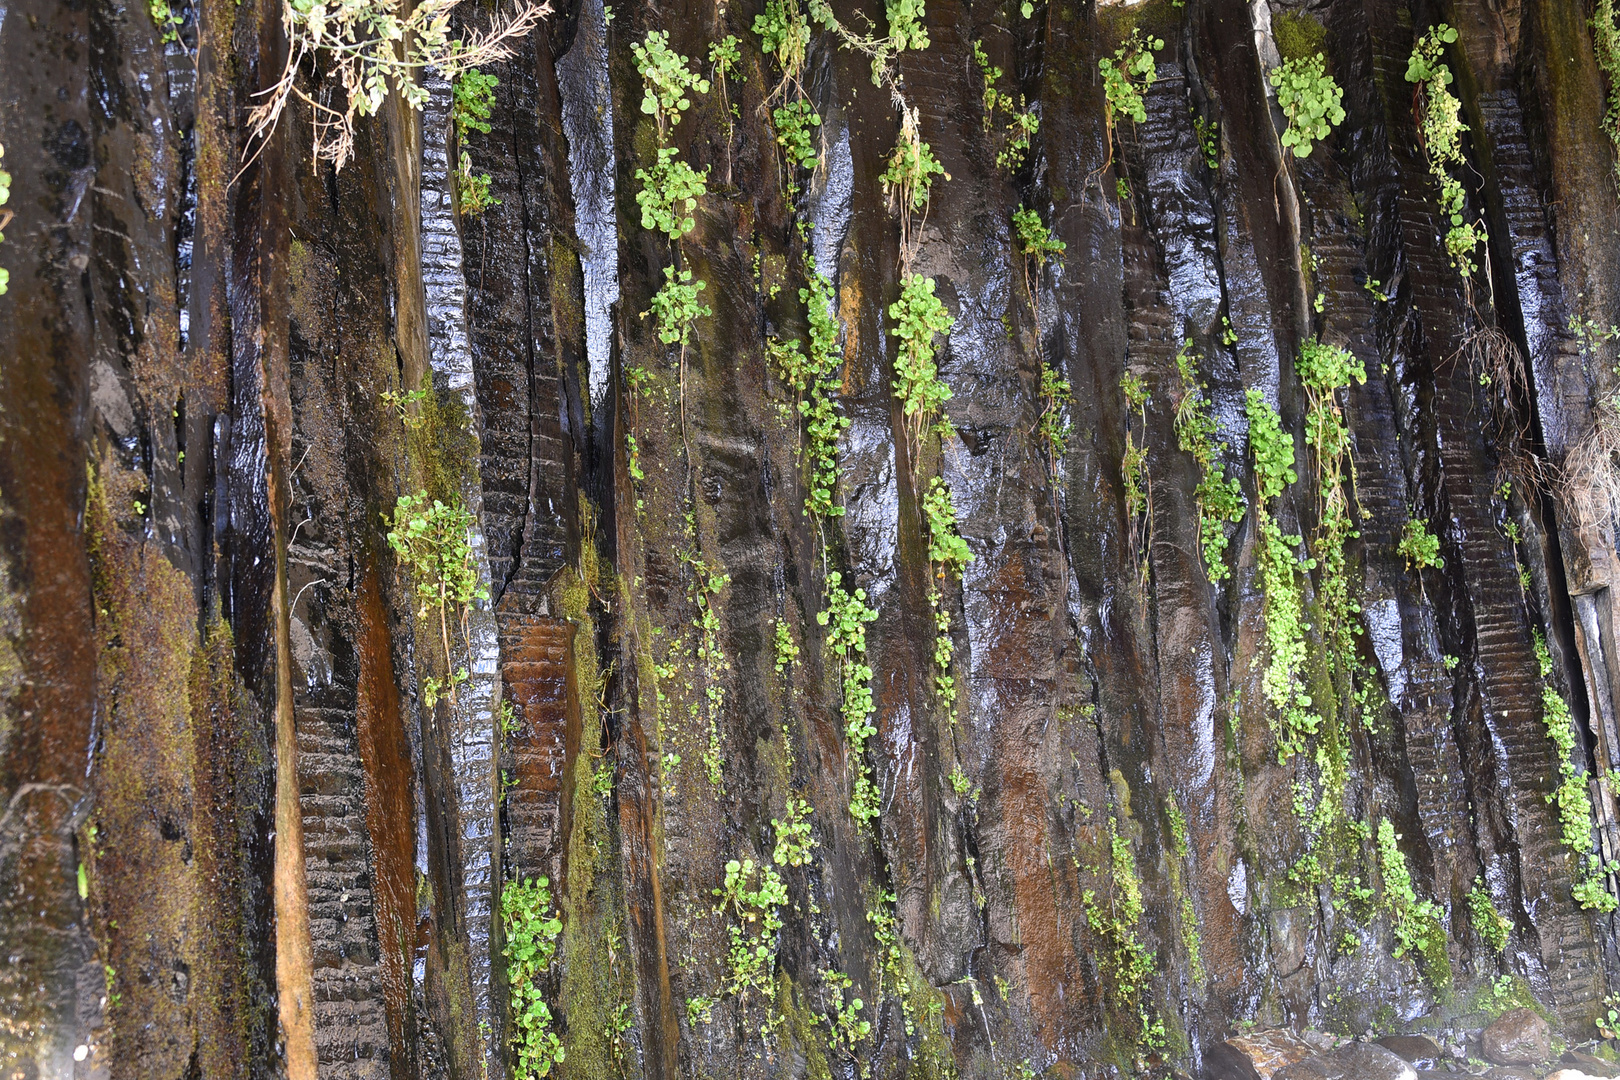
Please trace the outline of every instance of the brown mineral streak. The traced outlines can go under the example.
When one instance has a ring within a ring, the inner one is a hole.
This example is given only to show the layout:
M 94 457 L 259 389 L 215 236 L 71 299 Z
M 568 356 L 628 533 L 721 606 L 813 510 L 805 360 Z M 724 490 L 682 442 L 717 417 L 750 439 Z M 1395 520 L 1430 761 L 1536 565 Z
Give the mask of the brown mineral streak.
M 390 1040 L 396 1051 L 391 1057 L 394 1077 L 405 1080 L 411 954 L 416 939 L 412 765 L 392 653 L 392 640 L 375 563 L 363 573 L 356 607 L 359 618 L 356 720 L 359 752 L 364 766 L 367 832 L 370 838 L 377 943 Z

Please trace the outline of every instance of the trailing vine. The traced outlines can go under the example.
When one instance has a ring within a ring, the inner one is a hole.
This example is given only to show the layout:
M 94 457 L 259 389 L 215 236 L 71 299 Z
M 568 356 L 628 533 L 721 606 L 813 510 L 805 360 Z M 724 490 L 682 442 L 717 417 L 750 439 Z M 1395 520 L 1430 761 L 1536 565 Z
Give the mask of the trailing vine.
M 826 607 L 816 615 L 817 622 L 827 629 L 826 649 L 839 663 L 842 685 L 842 713 L 854 774 L 850 809 L 853 817 L 864 826 L 879 814 L 878 793 L 865 759 L 866 742 L 877 732 L 870 716 L 875 710 L 870 684 L 874 672 L 866 660 L 865 626 L 876 619 L 878 613 L 866 605 L 865 589 L 856 588 L 852 594 L 843 588 L 841 572 L 828 573 Z
M 1146 430 L 1146 405 L 1151 398 L 1145 384 L 1135 373 L 1128 372 L 1121 378 L 1120 387 L 1126 401 L 1125 445 L 1121 465 L 1121 471 L 1129 536 L 1129 546 L 1145 580 L 1148 567 L 1147 553 L 1151 538 L 1151 486 L 1147 463 Z M 1134 411 L 1139 417 L 1144 441 L 1139 442 L 1129 414 Z M 1143 524 L 1145 520 L 1149 533 L 1145 543 Z
M 1303 682 L 1302 669 L 1307 658 L 1302 581 L 1315 562 L 1296 553 L 1304 542 L 1300 534 L 1284 535 L 1271 510 L 1271 505 L 1296 478 L 1293 438 L 1282 428 L 1279 415 L 1258 389 L 1250 388 L 1245 396 L 1256 482 L 1257 570 L 1262 595 L 1268 663 L 1262 678 L 1262 690 L 1275 715 L 1268 716 L 1278 747 L 1279 765 L 1303 750 L 1307 739 L 1318 732 L 1321 722 Z
M 914 450 L 930 426 L 949 425 L 940 416 L 941 408 L 952 396 L 952 391 L 939 376 L 935 356 L 935 334 L 949 334 L 955 321 L 935 294 L 935 279 L 907 273 L 901 280 L 901 297 L 889 307 L 889 316 L 897 322 L 891 333 L 899 342 L 895 364 L 894 395 L 901 400 L 909 440 Z
M 1238 477 L 1228 477 L 1220 457 L 1226 450 L 1226 444 L 1214 441 L 1218 429 L 1205 388 L 1197 373 L 1192 338 L 1186 338 L 1175 360 L 1181 383 L 1181 397 L 1177 403 L 1174 425 L 1180 450 L 1191 455 L 1199 468 L 1200 479 L 1195 492 L 1199 513 L 1199 535 L 1207 575 L 1211 583 L 1218 583 L 1231 575 L 1223 557 L 1229 542 L 1227 527 L 1242 520 L 1246 506 Z
M 1447 222 L 1445 246 L 1453 266 L 1467 279 L 1478 268 L 1473 259 L 1474 251 L 1487 239 L 1483 220 L 1466 221 L 1466 193 L 1461 181 L 1452 174 L 1467 165 L 1461 147 L 1461 136 L 1469 130 L 1460 120 L 1461 101 L 1449 90 L 1454 76 L 1442 60 L 1445 46 L 1457 40 L 1457 30 L 1442 22 L 1430 28 L 1416 43 L 1410 57 L 1405 80 L 1418 84 L 1420 133 L 1427 153 L 1430 171 L 1440 188 L 1440 209 Z
M 836 503 L 837 461 L 837 442 L 851 421 L 839 411 L 836 399 L 839 383 L 837 376 L 842 360 L 836 349 L 838 326 L 832 314 L 833 292 L 831 283 L 807 262 L 808 286 L 800 289 L 799 298 L 806 306 L 809 330 L 808 350 L 802 350 L 799 341 L 783 342 L 773 339 L 767 343 L 767 354 L 782 381 L 794 391 L 798 412 L 805 422 L 806 441 L 803 452 L 807 462 L 807 489 L 805 512 L 817 520 L 844 515 L 844 508 Z
M 1554 807 L 1559 821 L 1561 842 L 1569 852 L 1574 865 L 1574 899 L 1584 908 L 1606 913 L 1615 911 L 1620 902 L 1607 888 L 1604 879 L 1614 869 L 1603 865 L 1599 856 L 1593 853 L 1594 841 L 1590 806 L 1584 774 L 1575 762 L 1577 743 L 1574 718 L 1567 703 L 1552 681 L 1553 663 L 1544 638 L 1538 631 L 1535 635 L 1535 652 L 1542 681 L 1543 724 L 1556 751 L 1559 783 L 1546 799 Z
M 947 710 L 954 705 L 957 693 L 951 668 L 954 646 L 950 633 L 950 615 L 944 604 L 939 582 L 961 579 L 967 563 L 975 558 L 958 531 L 957 517 L 951 490 L 942 478 L 935 476 L 921 501 L 929 532 L 929 561 L 933 571 L 928 597 L 935 624 L 936 634 L 933 658 L 937 669 L 935 676 L 936 690 Z

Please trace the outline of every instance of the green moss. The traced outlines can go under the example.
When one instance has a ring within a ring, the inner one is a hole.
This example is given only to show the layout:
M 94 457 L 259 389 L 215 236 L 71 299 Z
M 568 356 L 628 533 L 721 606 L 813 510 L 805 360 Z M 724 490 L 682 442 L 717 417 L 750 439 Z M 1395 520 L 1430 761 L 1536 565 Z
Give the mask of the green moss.
M 447 504 L 459 501 L 463 492 L 477 482 L 479 445 L 465 402 L 460 394 L 450 390 L 434 390 L 430 374 L 425 374 L 420 388 L 430 391 L 419 405 L 420 424 L 407 432 L 407 448 L 415 472 L 428 495 Z
M 1307 59 L 1327 50 L 1327 31 L 1320 21 L 1306 12 L 1281 11 L 1272 15 L 1272 33 L 1279 52 L 1284 62 Z

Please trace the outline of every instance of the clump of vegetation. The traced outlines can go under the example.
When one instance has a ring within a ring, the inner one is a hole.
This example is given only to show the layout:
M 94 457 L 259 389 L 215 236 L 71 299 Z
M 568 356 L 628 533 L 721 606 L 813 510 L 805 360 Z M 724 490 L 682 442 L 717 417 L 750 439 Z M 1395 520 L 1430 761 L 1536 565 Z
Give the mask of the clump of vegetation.
M 730 583 L 730 576 L 692 552 L 680 552 L 681 561 L 689 566 L 693 575 L 690 597 L 697 612 L 694 628 L 697 633 L 695 652 L 707 707 L 708 745 L 702 756 L 708 781 L 717 792 L 723 789 L 723 760 L 719 732 L 719 718 L 724 705 L 725 691 L 723 675 L 730 667 L 722 648 L 719 637 L 721 625 L 716 606 L 717 597 Z
M 885 0 L 885 11 L 888 23 L 890 41 L 898 52 L 908 49 L 926 50 L 931 42 L 922 23 L 925 13 L 925 0 Z
M 1186 338 L 1176 358 L 1182 388 L 1174 420 L 1179 449 L 1192 456 L 1200 471 L 1200 480 L 1195 492 L 1199 508 L 1200 538 L 1208 579 L 1215 584 L 1231 575 L 1223 557 L 1229 542 L 1227 526 L 1241 521 L 1246 507 L 1239 479 L 1234 476 L 1228 477 L 1220 457 L 1226 450 L 1226 444 L 1215 440 L 1218 430 L 1210 402 L 1194 365 L 1193 339 Z
M 1154 53 L 1164 48 L 1165 40 L 1149 35 L 1144 36 L 1139 28 L 1133 28 L 1130 37 L 1118 47 L 1112 57 L 1102 57 L 1098 63 L 1103 81 L 1106 101 L 1106 124 L 1111 135 L 1119 115 L 1125 115 L 1137 123 L 1145 122 L 1146 114 L 1144 93 L 1156 80 Z
M 842 698 L 841 709 L 855 773 L 850 812 L 863 825 L 879 815 L 878 793 L 864 758 L 866 743 L 877 731 L 870 718 L 875 708 L 870 685 L 874 671 L 866 661 L 865 626 L 877 618 L 877 612 L 866 605 L 865 589 L 857 588 L 851 593 L 842 588 L 842 574 L 834 570 L 828 575 L 826 607 L 816 615 L 817 623 L 827 629 L 826 648 L 839 662 L 842 676 Z
M 1284 536 L 1269 507 L 1296 480 L 1294 440 L 1282 427 L 1280 417 L 1258 389 L 1249 389 L 1246 401 L 1256 485 L 1257 559 L 1269 663 L 1261 681 L 1266 698 L 1276 713 L 1270 723 L 1278 744 L 1279 764 L 1303 750 L 1307 739 L 1317 733 L 1321 723 L 1301 675 L 1307 656 L 1302 578 L 1314 567 L 1314 561 L 1295 554 L 1304 541 L 1298 534 Z
M 989 132 L 994 128 L 996 113 L 1000 112 L 1006 116 L 1003 134 L 1003 142 L 997 153 L 996 162 L 999 167 L 1015 172 L 1024 163 L 1032 138 L 1039 131 L 1039 118 L 1033 109 L 1028 108 L 1022 94 L 1015 105 L 1011 96 L 999 89 L 999 82 L 1003 75 L 1003 69 L 991 63 L 978 40 L 972 44 L 974 58 L 983 77 L 984 131 Z
M 929 144 L 921 141 L 916 110 L 908 108 L 903 111 L 901 131 L 880 180 L 891 205 L 899 209 L 909 232 L 909 216 L 924 209 L 928 203 L 934 176 L 949 177 L 930 149 Z
M 484 73 L 476 68 L 469 68 L 461 73 L 452 84 L 452 119 L 458 138 L 465 138 L 471 130 L 488 134 L 491 130 L 488 119 L 491 114 L 494 102 L 494 89 L 500 83 L 496 76 Z
M 1155 954 L 1143 944 L 1137 932 L 1144 910 L 1139 873 L 1127 839 L 1119 835 L 1114 822 L 1109 820 L 1108 846 L 1095 869 L 1099 885 L 1105 885 L 1101 896 L 1092 888 L 1082 890 L 1082 906 L 1089 930 L 1100 938 L 1115 1006 L 1126 1013 L 1136 1013 L 1139 1022 L 1138 1037 L 1149 1048 L 1163 1040 L 1162 1022 L 1151 1021 L 1145 996 L 1146 983 L 1155 965 Z
M 1043 270 L 1048 258 L 1060 258 L 1066 248 L 1066 243 L 1055 238 L 1052 232 L 1042 221 L 1036 210 L 1021 206 L 1011 215 L 1015 242 L 1025 258 L 1024 271 L 1027 292 L 1034 307 L 1035 295 L 1029 276 L 1029 260 L 1033 259 L 1037 267 L 1037 275 Z
M 939 477 L 933 477 L 923 498 L 922 506 L 929 533 L 929 556 L 935 579 L 930 584 L 928 596 L 936 627 L 936 636 L 934 652 L 936 689 L 945 707 L 950 708 L 956 700 L 956 690 L 951 668 L 954 646 L 950 633 L 950 615 L 944 604 L 938 580 L 960 580 L 966 565 L 975 558 L 958 529 L 956 512 L 950 487 Z
M 1598 856 L 1591 854 L 1594 843 L 1590 806 L 1584 775 L 1575 762 L 1577 742 L 1574 718 L 1567 703 L 1552 682 L 1553 663 L 1544 638 L 1537 632 L 1535 639 L 1535 650 L 1542 682 L 1543 725 L 1556 751 L 1560 783 L 1546 798 L 1555 807 L 1560 825 L 1560 838 L 1575 864 L 1577 882 L 1573 890 L 1575 899 L 1584 908 L 1606 913 L 1614 911 L 1620 903 L 1606 888 L 1603 879 L 1611 869 L 1602 866 Z
M 448 627 L 453 613 L 460 620 L 465 640 L 467 607 L 476 600 L 488 600 L 488 588 L 480 582 L 469 539 L 475 520 L 459 501 L 450 506 L 422 492 L 399 496 L 392 525 L 386 538 L 403 566 L 413 573 L 419 606 L 418 618 L 426 618 L 430 612 L 437 612 L 446 667 L 445 680 L 429 679 L 423 683 L 424 698 L 429 709 L 435 707 L 439 695 L 447 691 L 452 703 L 456 702 L 456 683 L 467 680 L 466 668 L 454 670 Z
M 789 901 L 786 886 L 774 865 L 766 864 L 757 867 L 751 858 L 727 861 L 723 887 L 712 890 L 719 901 L 715 909 L 717 913 L 730 915 L 734 920 L 729 927 L 726 991 L 743 1000 L 753 990 L 769 1002 L 776 964 L 776 942 L 782 923 L 779 909 Z
M 1450 981 L 1450 965 L 1446 950 L 1446 936 L 1441 920 L 1444 913 L 1435 901 L 1418 898 L 1413 885 L 1408 864 L 1398 845 L 1400 835 L 1395 833 L 1391 820 L 1380 819 L 1377 836 L 1377 848 L 1385 905 L 1390 914 L 1397 943 L 1393 954 L 1399 958 L 1413 952 L 1422 961 L 1425 973 L 1436 986 L 1448 986 Z
M 341 169 L 352 154 L 355 120 L 376 114 L 392 87 L 409 107 L 420 111 L 429 96 L 419 79 L 423 69 L 431 65 L 453 82 L 466 72 L 509 56 L 514 41 L 528 34 L 550 9 L 548 3 L 523 2 L 510 14 L 493 16 L 489 29 L 463 38 L 451 37 L 452 12 L 462 0 L 433 0 L 413 6 L 401 0 L 354 0 L 331 7 L 320 0 L 290 0 L 284 7 L 289 46 L 285 70 L 248 115 L 252 139 L 262 145 L 294 95 L 311 108 L 315 155 Z M 341 87 L 334 106 L 319 89 L 312 95 L 297 87 L 297 74 L 306 59 L 317 59 L 325 81 Z
M 778 619 L 775 623 L 774 647 L 775 651 L 775 669 L 780 674 L 799 662 L 800 646 L 794 641 L 791 630 L 786 620 Z
M 642 42 L 631 46 L 643 84 L 642 114 L 655 117 L 661 143 L 669 129 L 680 123 L 680 115 L 691 106 L 690 93 L 708 94 L 710 87 L 709 80 L 700 76 L 689 67 L 689 59 L 669 48 L 668 33 L 660 31 L 649 31 Z
M 1282 144 L 1300 158 L 1308 157 L 1317 142 L 1325 140 L 1333 127 L 1344 121 L 1345 113 L 1341 104 L 1343 91 L 1325 69 L 1325 59 L 1320 52 L 1311 57 L 1289 60 L 1270 74 L 1271 85 L 1277 90 L 1278 103 L 1290 123 L 1280 140 Z
M 710 44 L 708 58 L 711 65 L 713 84 L 719 88 L 723 107 L 729 116 L 736 115 L 736 106 L 728 101 L 727 83 L 733 72 L 741 70 L 741 55 L 738 38 L 734 35 L 728 34 L 721 39 Z M 728 118 L 728 133 L 730 121 Z
M 1506 947 L 1513 924 L 1497 911 L 1492 900 L 1481 879 L 1477 879 L 1467 897 L 1470 922 L 1479 939 L 1494 952 L 1501 953 Z
M 1049 365 L 1042 364 L 1040 392 L 1044 404 L 1038 423 L 1038 435 L 1047 452 L 1050 470 L 1055 474 L 1060 462 L 1066 453 L 1068 440 L 1072 433 L 1072 426 L 1066 417 L 1073 398 L 1071 384 Z
M 1219 169 L 1220 161 L 1219 154 L 1220 146 L 1218 121 L 1211 120 L 1207 121 L 1202 117 L 1197 117 L 1194 122 L 1195 134 L 1206 165 L 1212 171 Z
M 156 28 L 160 31 L 162 44 L 176 43 L 180 41 L 179 32 L 182 26 L 182 18 L 173 11 L 167 0 L 149 0 L 149 13 Z
M 655 315 L 658 339 L 666 345 L 679 344 L 683 353 L 689 343 L 692 323 L 698 318 L 712 316 L 712 309 L 699 302 L 698 295 L 707 288 L 703 280 L 693 281 L 691 270 L 676 271 L 672 265 L 664 268 L 665 283 L 651 299 L 649 311 L 642 313 L 642 318 L 649 314 Z
M 776 836 L 776 844 L 772 858 L 777 865 L 796 867 L 807 865 L 815 842 L 811 835 L 811 827 L 807 817 L 812 811 L 807 801 L 789 798 L 785 802 L 784 820 L 773 819 L 772 823 Z
M 1404 558 L 1409 569 L 1442 569 L 1445 563 L 1439 554 L 1439 537 L 1429 530 L 1427 521 L 1411 516 L 1405 523 L 1397 551 Z
M 889 307 L 889 315 L 897 323 L 891 333 L 899 342 L 895 364 L 894 395 L 901 399 L 911 441 L 915 445 L 938 416 L 944 404 L 952 395 L 951 389 L 939 376 L 935 356 L 935 334 L 949 334 L 955 321 L 935 294 L 934 278 L 909 273 L 902 278 L 900 298 Z
M 1419 113 L 1421 133 L 1432 175 L 1440 187 L 1440 209 L 1448 224 L 1444 242 L 1452 264 L 1467 278 L 1477 269 L 1472 253 L 1487 239 L 1483 220 L 1465 222 L 1466 196 L 1462 183 L 1451 174 L 1466 166 L 1460 139 L 1469 129 L 1460 120 L 1461 101 L 1449 90 L 1454 77 L 1442 60 L 1445 46 L 1457 40 L 1457 30 L 1442 22 L 1430 28 L 1416 43 L 1410 58 L 1405 80 L 1419 85 Z
M 814 142 L 814 129 L 821 124 L 821 118 L 806 99 L 798 99 L 775 109 L 773 115 L 777 132 L 777 142 L 783 149 L 790 165 L 814 170 L 820 154 Z
M 643 186 L 635 197 L 640 208 L 643 228 L 663 232 L 672 240 L 678 240 L 695 227 L 694 211 L 699 198 L 706 194 L 707 167 L 700 173 L 677 157 L 673 148 L 660 147 L 652 171 L 637 167 L 635 179 Z
M 521 1080 L 549 1076 L 554 1068 L 565 1060 L 565 1047 L 552 1026 L 553 1017 L 540 991 L 541 980 L 551 966 L 562 924 L 552 912 L 548 878 L 541 878 L 505 884 L 501 893 L 501 913 L 505 934 L 513 1049 L 515 1053 L 515 1076 Z
M 835 502 L 837 476 L 836 450 L 839 437 L 850 425 L 849 419 L 838 411 L 836 396 L 840 385 L 837 376 L 842 360 L 836 349 L 838 326 L 831 312 L 833 297 L 831 282 L 807 265 L 808 286 L 799 290 L 800 301 L 806 304 L 809 333 L 808 349 L 802 351 L 799 342 L 768 341 L 767 354 L 782 381 L 794 391 L 806 429 L 805 455 L 808 461 L 806 513 L 819 520 L 843 515 L 844 509 Z
M 1151 489 L 1147 461 L 1145 408 L 1150 398 L 1145 383 L 1135 373 L 1127 372 L 1119 383 L 1127 405 L 1125 450 L 1123 454 L 1121 468 L 1130 538 L 1130 548 L 1142 564 L 1145 574 L 1147 545 L 1143 544 L 1141 520 L 1145 514 L 1151 520 Z M 1138 414 L 1145 440 L 1139 443 L 1129 415 L 1133 410 Z
M 470 217 L 477 217 L 494 205 L 498 205 L 500 201 L 492 196 L 490 189 L 492 181 L 488 173 L 474 174 L 471 156 L 465 149 L 459 153 L 459 162 L 455 176 L 458 205 L 461 214 Z
M 810 27 L 796 0 L 767 0 L 764 11 L 756 17 L 752 26 L 753 32 L 761 37 L 762 51 L 769 56 L 774 56 L 783 73 L 784 82 L 796 82 L 798 74 L 802 69 L 810 37 Z

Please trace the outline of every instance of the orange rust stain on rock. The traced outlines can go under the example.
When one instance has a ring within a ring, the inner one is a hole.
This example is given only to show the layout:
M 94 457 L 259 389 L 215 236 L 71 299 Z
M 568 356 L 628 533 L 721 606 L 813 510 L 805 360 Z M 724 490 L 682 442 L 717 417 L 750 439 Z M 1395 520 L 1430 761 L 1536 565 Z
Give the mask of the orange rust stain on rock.
M 359 667 L 356 712 L 358 746 L 363 765 L 367 830 L 370 835 L 374 909 L 380 954 L 379 963 L 390 1043 L 395 1048 L 408 1048 L 407 1027 L 411 984 L 410 967 L 415 935 L 415 909 L 412 768 L 392 656 L 391 636 L 375 564 L 368 566 L 362 578 L 358 598 L 359 631 L 357 645 Z M 391 1054 L 391 1074 L 401 1080 L 411 1074 L 404 1053 Z
M 565 620 L 512 612 L 501 612 L 502 677 L 506 695 L 517 713 L 517 730 L 509 740 L 514 760 L 514 785 L 505 798 L 513 870 L 518 877 L 544 875 L 552 877 L 560 894 L 565 863 L 571 785 L 564 781 L 579 750 L 580 708 L 573 654 L 574 624 Z

